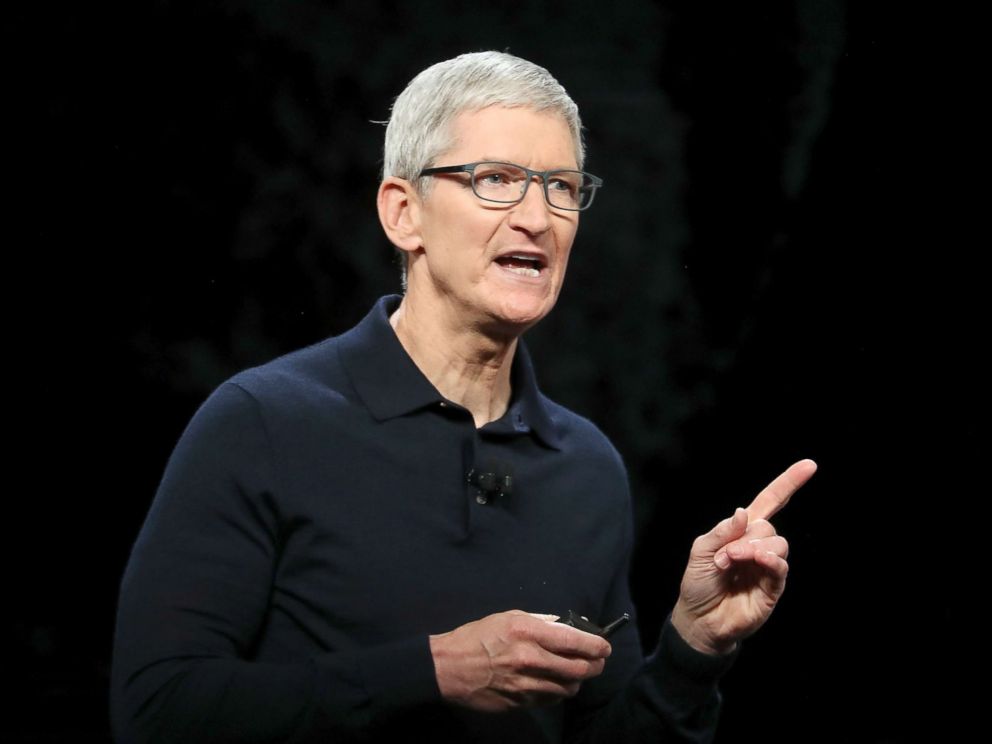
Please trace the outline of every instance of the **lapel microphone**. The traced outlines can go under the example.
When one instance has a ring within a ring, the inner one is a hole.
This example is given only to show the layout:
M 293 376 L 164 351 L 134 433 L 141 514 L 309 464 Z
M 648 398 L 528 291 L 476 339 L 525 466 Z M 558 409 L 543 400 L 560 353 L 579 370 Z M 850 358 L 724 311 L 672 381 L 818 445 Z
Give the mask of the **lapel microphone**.
M 469 471 L 467 478 L 468 483 L 477 489 L 476 501 L 481 504 L 486 504 L 497 498 L 509 497 L 513 493 L 514 481 L 513 471 L 509 463 L 494 463 L 486 468 L 474 468 Z

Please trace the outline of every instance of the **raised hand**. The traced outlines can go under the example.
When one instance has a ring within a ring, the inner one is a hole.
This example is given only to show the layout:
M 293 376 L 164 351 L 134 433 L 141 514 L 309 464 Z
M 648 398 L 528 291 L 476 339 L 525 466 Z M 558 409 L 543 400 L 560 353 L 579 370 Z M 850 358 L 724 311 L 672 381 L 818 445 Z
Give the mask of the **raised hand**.
M 784 591 L 788 567 L 788 542 L 778 535 L 769 520 L 815 472 L 816 464 L 809 459 L 796 462 L 763 489 L 746 509 L 738 508 L 734 514 L 694 541 L 681 586 L 680 595 L 672 614 L 673 625 L 690 645 L 704 653 L 719 654 L 728 653 L 735 648 L 737 641 L 753 633 L 766 621 Z
M 496 712 L 523 706 L 548 705 L 577 694 L 582 681 L 601 674 L 611 645 L 603 638 L 554 621 L 555 616 L 539 615 L 514 610 L 495 614 L 459 627 L 448 633 L 430 636 L 430 642 L 439 688 L 443 697 L 450 702 L 483 711 Z

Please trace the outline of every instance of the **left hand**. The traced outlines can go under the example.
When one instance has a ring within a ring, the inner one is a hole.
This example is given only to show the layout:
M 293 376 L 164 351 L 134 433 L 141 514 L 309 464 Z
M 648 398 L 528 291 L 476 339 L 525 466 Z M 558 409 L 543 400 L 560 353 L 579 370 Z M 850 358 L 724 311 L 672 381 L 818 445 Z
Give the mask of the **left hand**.
M 788 544 L 768 521 L 815 472 L 817 464 L 807 459 L 795 463 L 763 489 L 746 509 L 738 508 L 733 516 L 722 521 L 708 533 L 694 540 L 681 586 L 680 595 L 672 614 L 672 623 L 685 641 L 702 653 L 723 654 L 733 651 L 738 641 L 753 633 L 767 620 L 784 590 L 788 566 Z

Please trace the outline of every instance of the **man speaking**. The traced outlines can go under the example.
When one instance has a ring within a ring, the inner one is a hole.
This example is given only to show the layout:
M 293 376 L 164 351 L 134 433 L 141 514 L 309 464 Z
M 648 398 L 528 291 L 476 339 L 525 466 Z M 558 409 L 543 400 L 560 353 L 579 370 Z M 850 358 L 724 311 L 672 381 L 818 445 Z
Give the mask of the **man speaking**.
M 194 416 L 171 457 L 123 579 L 114 652 L 112 702 L 115 733 L 121 742 L 390 742 L 405 738 L 441 742 L 614 742 L 707 741 L 713 737 L 719 709 L 718 679 L 731 663 L 738 643 L 765 622 L 785 587 L 788 545 L 767 521 L 816 470 L 811 460 L 794 464 L 751 502 L 694 542 L 676 606 L 645 658 L 633 622 L 605 638 L 600 629 L 632 611 L 627 577 L 632 544 L 631 508 L 625 469 L 614 447 L 594 425 L 542 395 L 521 335 L 551 311 L 559 294 L 581 214 L 592 205 L 601 180 L 586 171 L 578 108 L 547 70 L 508 54 L 488 52 L 458 56 L 422 71 L 396 100 L 388 125 L 377 207 L 384 232 L 405 259 L 405 294 L 386 297 L 351 331 L 234 376 L 215 391 Z

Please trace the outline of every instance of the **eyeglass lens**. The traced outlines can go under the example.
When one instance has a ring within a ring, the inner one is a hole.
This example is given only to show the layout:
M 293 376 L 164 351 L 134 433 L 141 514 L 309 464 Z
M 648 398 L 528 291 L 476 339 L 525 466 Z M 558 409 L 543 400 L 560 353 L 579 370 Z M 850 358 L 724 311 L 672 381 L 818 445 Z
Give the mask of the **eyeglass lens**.
M 473 187 L 476 194 L 483 199 L 500 202 L 514 202 L 519 201 L 530 180 L 527 172 L 520 167 L 504 163 L 481 163 L 475 166 L 473 177 Z M 546 191 L 548 201 L 552 206 L 568 209 L 581 209 L 592 199 L 591 179 L 584 172 L 569 170 L 560 170 L 548 173 Z

